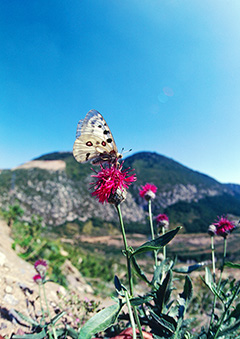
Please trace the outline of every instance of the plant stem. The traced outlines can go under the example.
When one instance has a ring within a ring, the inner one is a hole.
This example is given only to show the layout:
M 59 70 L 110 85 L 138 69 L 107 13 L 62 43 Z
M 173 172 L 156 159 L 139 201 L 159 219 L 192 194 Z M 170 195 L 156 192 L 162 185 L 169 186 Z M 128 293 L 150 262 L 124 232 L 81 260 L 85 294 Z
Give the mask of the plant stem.
M 166 258 L 166 246 L 164 246 L 163 249 L 163 260 L 167 259 Z M 165 233 L 165 227 L 162 227 L 162 235 L 166 234 Z
M 150 227 L 152 240 L 156 239 L 155 238 L 153 225 L 152 216 L 151 203 L 151 199 L 149 199 L 148 202 L 149 215 Z M 154 252 L 155 266 L 157 266 L 157 251 L 155 250 Z
M 46 298 L 46 293 L 45 289 L 44 284 L 42 286 L 44 294 L 45 302 L 49 318 L 50 320 L 51 318 L 50 311 L 48 305 L 47 296 Z M 54 339 L 57 339 L 57 335 L 56 333 L 55 326 L 51 324 L 52 332 L 53 330 Z M 52 337 L 50 331 L 49 333 L 50 337 Z
M 227 249 L 227 237 L 224 237 L 224 244 L 223 257 L 221 269 L 220 275 L 217 287 L 217 292 L 219 292 L 222 279 L 222 275 L 224 268 L 225 261 L 226 257 Z M 214 320 L 214 316 L 216 301 L 217 297 L 215 294 L 214 299 L 211 318 L 209 329 L 210 331 L 213 322 Z M 217 338 L 216 334 L 217 335 L 220 329 L 221 324 L 223 320 L 223 318 L 214 337 L 213 338 L 213 339 Z
M 226 257 L 227 249 L 227 237 L 224 237 L 224 245 L 223 256 L 221 269 L 220 276 L 218 284 L 217 291 L 219 291 L 222 279 L 222 276 L 224 268 L 225 261 Z
M 211 236 L 211 244 L 212 260 L 213 273 L 213 277 L 214 283 L 216 279 L 215 264 L 215 255 L 214 240 L 214 236 Z
M 238 285 L 238 287 L 235 291 L 232 298 L 231 303 L 230 301 L 226 309 L 225 308 L 225 312 L 222 315 L 218 328 L 213 339 L 216 339 L 221 328 L 221 326 L 224 320 L 225 316 L 226 315 L 227 315 L 229 309 L 233 302 L 235 298 L 238 294 L 240 287 L 240 285 Z
M 121 229 L 124 244 L 124 248 L 127 261 L 128 282 L 129 284 L 130 293 L 131 297 L 133 294 L 133 284 L 132 280 L 131 267 L 129 254 L 129 250 L 128 246 L 127 241 L 125 230 L 123 222 L 122 215 L 120 207 L 120 204 L 117 204 L 116 206 L 119 218 Z
M 129 316 L 132 328 L 133 338 L 134 339 L 136 339 L 136 331 L 134 319 L 132 311 L 131 306 L 129 299 L 129 296 L 127 291 L 128 290 L 124 291 L 126 301 L 129 313 Z
M 118 213 L 121 230 L 124 244 L 124 248 L 126 256 L 127 264 L 128 280 L 130 292 L 130 295 L 132 298 L 133 294 L 133 284 L 131 270 L 130 253 L 129 248 L 127 242 L 126 234 L 121 211 L 120 204 L 117 204 L 115 205 Z M 140 322 L 137 311 L 135 306 L 132 306 L 132 307 L 137 325 L 140 335 L 141 339 L 144 339 Z M 135 328 L 135 324 L 133 321 L 132 326 L 132 328 Z
M 42 303 L 41 290 L 40 284 L 38 285 L 39 287 L 39 297 L 41 310 L 42 314 L 42 318 L 40 322 L 41 323 L 43 319 L 44 324 L 45 322 L 45 316 L 44 312 L 45 314 Z

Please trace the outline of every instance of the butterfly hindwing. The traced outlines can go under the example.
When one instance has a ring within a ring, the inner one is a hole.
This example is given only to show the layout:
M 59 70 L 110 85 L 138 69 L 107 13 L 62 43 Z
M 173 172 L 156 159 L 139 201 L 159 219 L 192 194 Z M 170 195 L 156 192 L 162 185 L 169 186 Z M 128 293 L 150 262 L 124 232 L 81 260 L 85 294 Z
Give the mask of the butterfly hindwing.
M 95 110 L 89 111 L 84 119 L 79 121 L 76 136 L 77 138 L 74 144 L 73 150 L 73 154 L 75 158 L 78 162 L 85 162 L 91 160 L 93 164 L 98 164 L 106 161 L 111 162 L 120 156 L 117 149 L 114 139 L 110 130 L 106 122 L 100 113 Z

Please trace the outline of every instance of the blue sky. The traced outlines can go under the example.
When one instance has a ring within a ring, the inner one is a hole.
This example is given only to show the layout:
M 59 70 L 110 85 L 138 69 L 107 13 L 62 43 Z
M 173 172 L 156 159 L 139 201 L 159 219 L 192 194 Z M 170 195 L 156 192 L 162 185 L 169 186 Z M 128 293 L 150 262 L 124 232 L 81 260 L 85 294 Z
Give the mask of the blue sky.
M 75 138 L 77 123 L 92 108 L 98 110 L 105 118 L 111 129 L 119 149 L 133 149 L 132 154 L 139 151 L 154 151 L 169 157 L 193 169 L 209 175 L 222 182 L 240 183 L 240 43 L 240 0 L 111 0 L 70 0 L 66 1 L 52 0 L 10 0 L 0 2 L 0 41 L 1 45 L 0 64 L 0 168 L 11 168 L 46 153 L 57 151 L 71 151 Z

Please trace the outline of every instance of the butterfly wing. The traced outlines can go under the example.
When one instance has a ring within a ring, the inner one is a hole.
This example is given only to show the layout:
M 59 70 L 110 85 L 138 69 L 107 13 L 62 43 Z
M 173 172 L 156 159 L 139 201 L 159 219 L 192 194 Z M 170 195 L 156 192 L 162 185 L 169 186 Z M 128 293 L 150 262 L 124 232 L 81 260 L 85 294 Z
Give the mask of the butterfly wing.
M 118 152 L 115 141 L 109 128 L 106 122 L 102 116 L 98 111 L 94 110 L 90 110 L 84 119 L 79 121 L 77 128 L 76 139 L 73 148 L 73 154 L 76 160 L 81 163 L 91 160 L 93 164 L 97 164 L 102 162 L 107 161 L 111 162 L 118 157 Z

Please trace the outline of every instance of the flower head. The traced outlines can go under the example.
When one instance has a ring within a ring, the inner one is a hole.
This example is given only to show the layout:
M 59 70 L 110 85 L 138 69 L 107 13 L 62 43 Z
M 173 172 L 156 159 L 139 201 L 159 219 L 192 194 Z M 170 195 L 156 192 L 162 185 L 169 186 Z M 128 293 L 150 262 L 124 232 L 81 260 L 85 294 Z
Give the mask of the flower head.
M 216 233 L 217 228 L 216 227 L 214 224 L 211 224 L 208 229 L 208 233 L 210 236 L 214 236 Z
M 155 194 L 157 190 L 157 188 L 154 184 L 146 183 L 143 187 L 142 185 L 140 191 L 139 189 L 139 194 L 141 197 L 146 199 L 147 201 L 155 198 Z
M 34 276 L 33 279 L 37 284 L 41 284 L 42 282 L 42 278 L 40 274 L 38 274 Z
M 34 265 L 35 270 L 39 273 L 42 278 L 46 277 L 45 276 L 48 265 L 46 261 L 42 259 L 40 259 L 36 261 Z
M 117 204 L 125 199 L 126 195 L 126 189 L 128 189 L 129 185 L 135 181 L 136 181 L 136 174 L 129 175 L 129 169 L 122 170 L 122 164 L 118 166 L 114 165 L 104 168 L 101 164 L 101 170 L 91 177 L 96 178 L 96 182 L 91 184 L 94 190 L 91 194 L 96 197 L 99 201 L 101 203 L 107 202 Z
M 213 224 L 214 226 L 215 224 L 216 228 L 215 234 L 220 236 L 225 237 L 233 231 L 236 227 L 233 223 L 234 222 L 229 221 L 226 217 L 222 216 L 220 217 L 218 217 L 218 221 L 217 222 Z
M 156 218 L 157 225 L 161 227 L 168 228 L 169 224 L 169 219 L 167 215 L 165 214 L 159 214 Z

